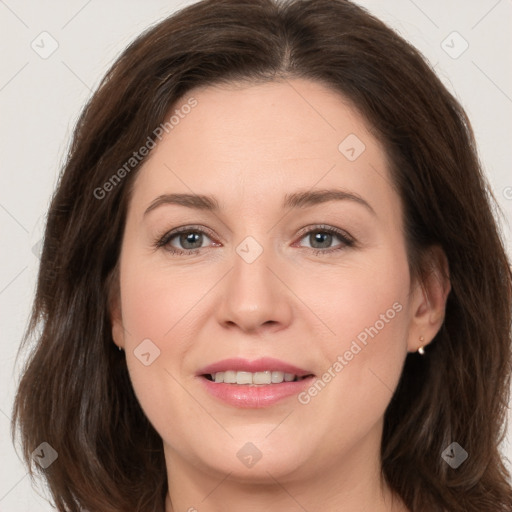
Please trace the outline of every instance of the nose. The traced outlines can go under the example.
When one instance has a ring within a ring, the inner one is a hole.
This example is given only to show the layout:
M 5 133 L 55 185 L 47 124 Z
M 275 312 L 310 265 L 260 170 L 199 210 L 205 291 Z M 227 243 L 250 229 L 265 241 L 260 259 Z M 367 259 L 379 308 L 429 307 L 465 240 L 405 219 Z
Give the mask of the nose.
M 266 248 L 260 253 L 261 249 L 254 242 L 247 245 L 242 244 L 234 254 L 232 269 L 225 278 L 220 306 L 217 311 L 219 323 L 228 328 L 237 328 L 246 333 L 275 332 L 285 328 L 289 325 L 292 315 L 292 299 L 293 295 L 286 283 L 283 267 L 279 265 L 278 258 L 272 248 Z

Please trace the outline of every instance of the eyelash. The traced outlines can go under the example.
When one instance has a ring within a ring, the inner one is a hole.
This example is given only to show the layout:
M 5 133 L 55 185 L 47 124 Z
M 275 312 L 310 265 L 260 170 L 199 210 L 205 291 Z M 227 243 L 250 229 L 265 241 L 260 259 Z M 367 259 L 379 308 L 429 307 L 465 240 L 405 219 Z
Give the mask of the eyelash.
M 171 240 L 182 233 L 200 233 L 206 235 L 210 238 L 213 238 L 212 233 L 210 231 L 198 226 L 185 226 L 158 236 L 153 245 L 156 249 L 164 247 L 165 250 L 174 255 L 191 255 L 196 254 L 205 247 L 187 250 L 177 249 L 168 245 Z M 301 233 L 300 240 L 312 233 L 325 233 L 336 236 L 342 241 L 342 245 L 338 247 L 325 249 L 321 249 L 307 248 L 316 255 L 324 255 L 329 254 L 346 249 L 346 248 L 355 246 L 355 240 L 339 229 L 322 225 L 318 225 L 313 227 L 306 231 Z

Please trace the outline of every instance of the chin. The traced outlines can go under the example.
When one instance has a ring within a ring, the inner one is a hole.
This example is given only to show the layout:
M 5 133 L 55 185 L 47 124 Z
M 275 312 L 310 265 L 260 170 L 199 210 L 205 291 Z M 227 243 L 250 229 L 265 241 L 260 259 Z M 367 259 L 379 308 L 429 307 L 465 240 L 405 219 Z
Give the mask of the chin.
M 288 477 L 297 476 L 305 472 L 306 467 L 310 471 L 307 461 L 307 456 L 299 440 L 292 442 L 293 436 L 286 436 L 287 442 L 277 438 L 271 440 L 272 434 L 266 440 L 264 436 L 268 434 L 268 428 L 262 436 L 257 437 L 258 441 L 249 441 L 250 437 L 246 435 L 220 443 L 217 438 L 217 448 L 213 450 L 209 449 L 208 453 L 212 456 L 207 459 L 202 458 L 202 463 L 212 471 L 226 475 L 231 474 L 230 479 L 239 481 L 243 483 L 262 484 L 271 482 L 275 484 L 274 478 L 278 480 Z M 201 464 L 201 460 L 196 463 Z

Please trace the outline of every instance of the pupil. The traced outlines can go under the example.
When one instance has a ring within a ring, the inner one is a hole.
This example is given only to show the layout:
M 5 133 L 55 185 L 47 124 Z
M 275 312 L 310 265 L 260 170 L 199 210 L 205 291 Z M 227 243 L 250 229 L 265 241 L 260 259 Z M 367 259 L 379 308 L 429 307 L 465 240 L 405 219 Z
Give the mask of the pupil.
M 190 232 L 184 235 L 181 235 L 181 238 L 180 243 L 181 241 L 183 247 L 186 248 L 192 249 L 201 247 L 201 242 L 198 247 L 187 247 L 186 243 L 187 244 L 190 243 L 192 244 L 198 240 L 201 234 L 197 233 Z
M 314 234 L 315 243 L 318 242 L 321 244 L 323 243 L 322 248 L 323 247 L 329 247 L 332 237 L 332 235 L 328 233 L 324 233 L 316 232 L 318 233 Z M 323 242 L 322 241 L 323 238 Z

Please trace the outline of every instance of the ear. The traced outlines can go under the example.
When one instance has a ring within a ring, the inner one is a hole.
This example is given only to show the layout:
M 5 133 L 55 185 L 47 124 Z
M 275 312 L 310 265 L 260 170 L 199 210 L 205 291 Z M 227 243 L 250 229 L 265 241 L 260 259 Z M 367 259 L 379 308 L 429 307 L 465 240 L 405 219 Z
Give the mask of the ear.
M 122 319 L 121 311 L 119 303 L 119 300 L 116 300 L 114 305 L 110 308 L 110 315 L 112 330 L 112 337 L 115 344 L 120 348 L 124 349 L 125 345 L 124 334 L 124 329 Z
M 445 317 L 446 301 L 451 289 L 448 260 L 444 251 L 439 245 L 430 246 L 426 255 L 427 271 L 413 286 L 412 297 L 412 316 L 410 320 L 408 342 L 408 352 L 416 352 L 420 347 L 428 345 L 440 330 Z M 424 341 L 419 341 L 422 336 Z
M 117 346 L 124 349 L 125 345 L 124 334 L 124 329 L 122 317 L 120 292 L 119 277 L 117 265 L 110 281 L 108 302 L 109 306 L 109 314 L 112 332 L 112 339 Z

